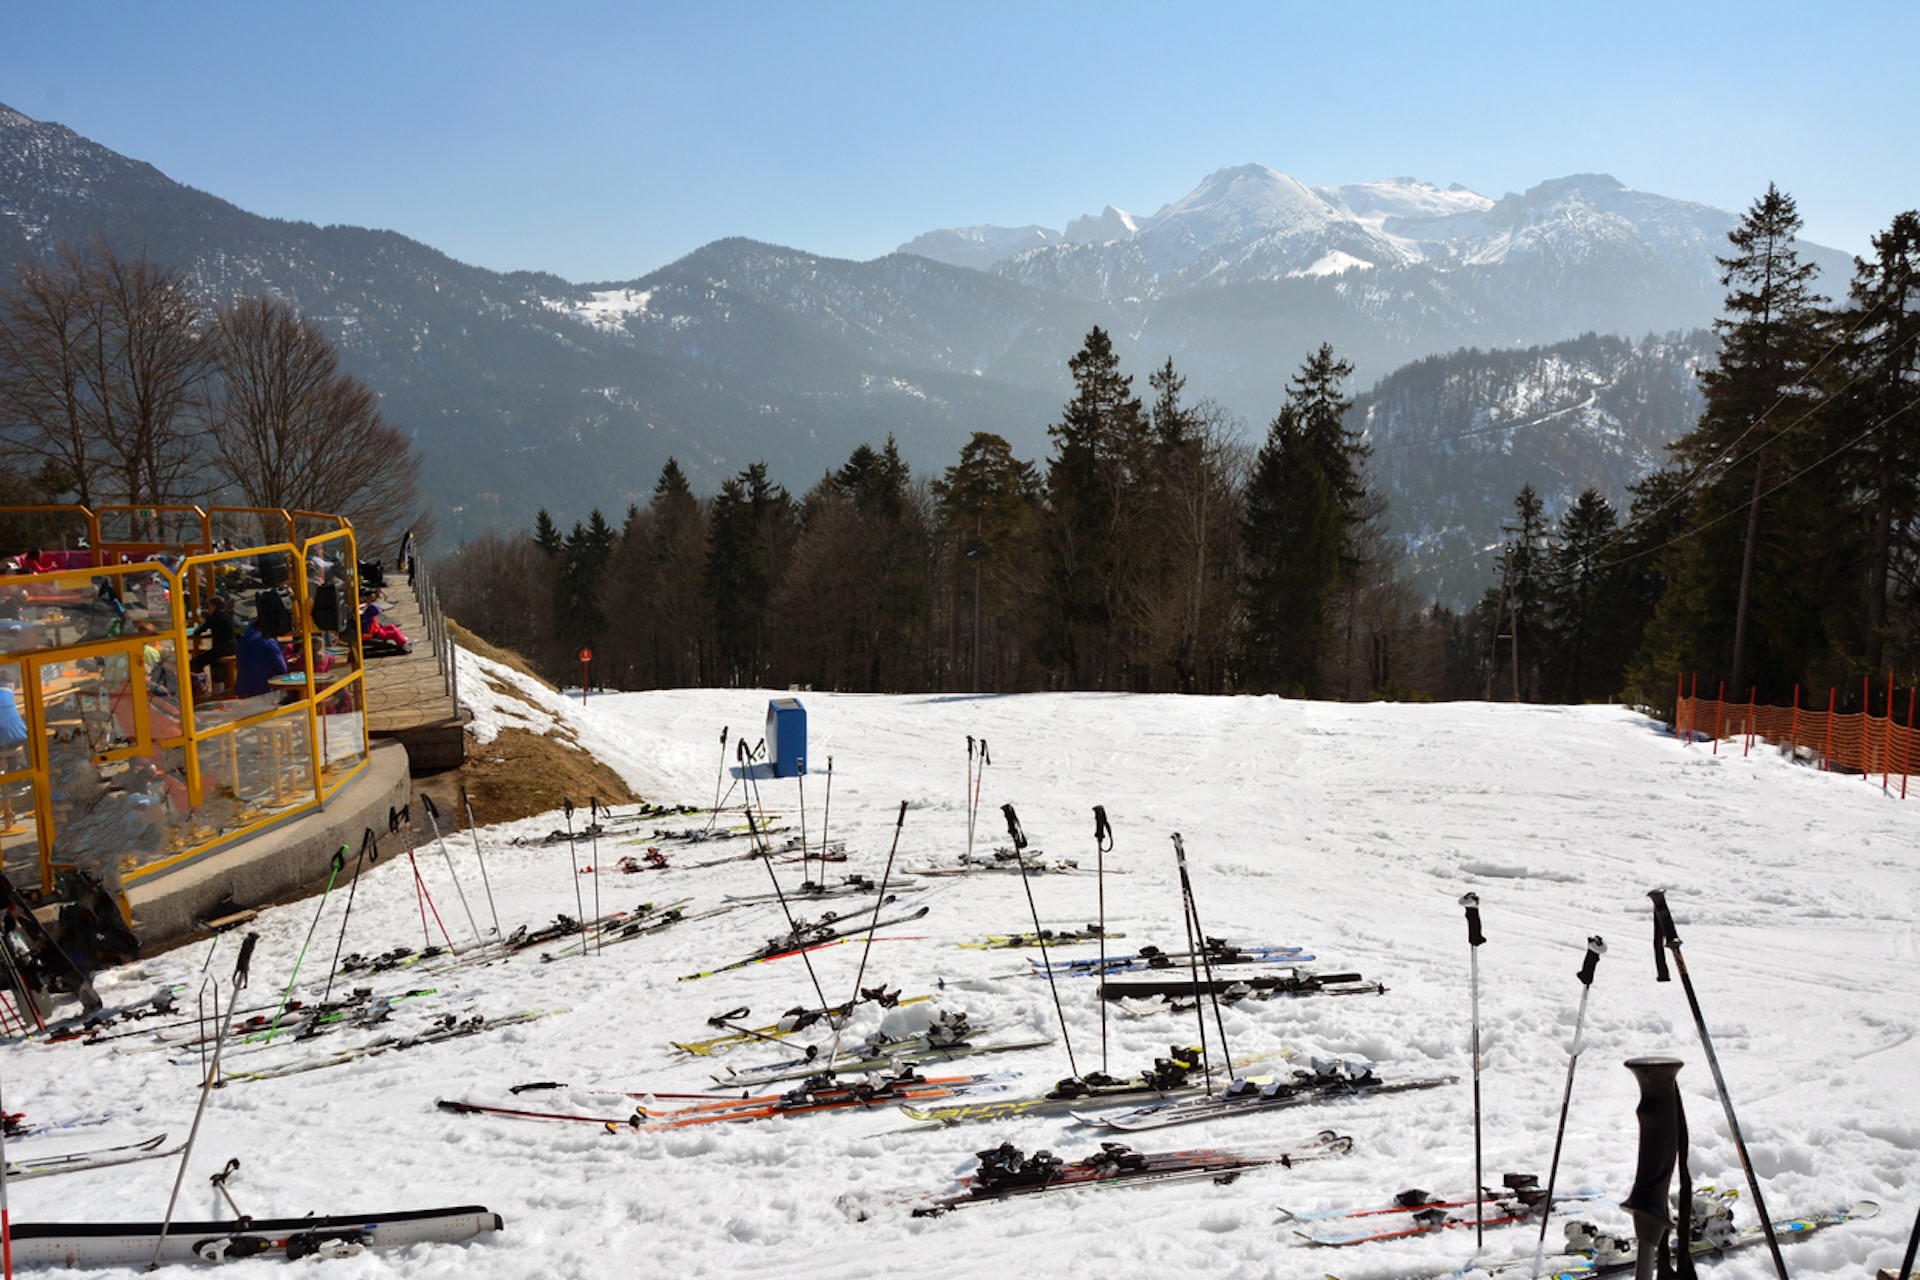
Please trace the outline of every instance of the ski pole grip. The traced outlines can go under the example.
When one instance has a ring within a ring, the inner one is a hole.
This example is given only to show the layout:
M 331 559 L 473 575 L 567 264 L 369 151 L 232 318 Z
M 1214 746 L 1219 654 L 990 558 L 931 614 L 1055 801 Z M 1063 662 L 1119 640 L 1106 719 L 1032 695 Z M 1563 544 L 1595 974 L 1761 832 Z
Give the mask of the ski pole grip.
M 430 795 L 422 792 L 418 797 L 429 817 L 437 820 L 439 812 Z
M 1459 904 L 1465 908 L 1466 919 L 1470 946 L 1478 948 L 1486 941 L 1481 925 L 1478 894 L 1469 892 L 1461 897 Z
M 334 853 L 330 862 L 331 875 L 336 876 L 344 870 L 345 858 L 348 846 L 343 843 Z
M 1601 935 L 1593 935 L 1588 939 L 1586 956 L 1578 975 L 1579 981 L 1585 986 L 1591 987 L 1600 957 L 1605 953 L 1606 947 Z
M 1652 890 L 1648 895 L 1653 902 L 1654 914 L 1654 952 L 1656 964 L 1656 981 L 1661 982 L 1671 981 L 1666 960 L 1666 948 L 1680 946 L 1676 928 L 1662 890 Z
M 1651 1277 L 1654 1256 L 1672 1221 L 1669 1209 L 1669 1189 L 1679 1155 L 1680 1125 L 1679 1093 L 1676 1078 L 1683 1061 L 1669 1057 L 1651 1057 L 1628 1060 L 1625 1065 L 1635 1075 L 1642 1093 L 1636 1112 L 1639 1130 L 1639 1150 L 1634 1186 L 1621 1206 L 1633 1216 L 1636 1225 L 1638 1277 Z
M 901 830 L 904 826 L 904 821 L 908 808 L 908 801 L 903 799 L 900 804 L 896 822 L 896 830 Z
M 400 816 L 397 808 L 390 806 L 388 822 L 388 829 L 391 834 L 397 834 L 400 827 Z
M 1104 848 L 1110 846 L 1111 838 L 1111 832 L 1107 815 L 1103 805 L 1095 805 L 1092 810 L 1095 823 L 1095 838 L 1096 844 Z
M 369 861 L 376 863 L 378 858 L 377 837 L 373 828 L 369 826 L 364 828 L 361 852 L 364 855 L 370 855 Z
M 990 759 L 988 755 L 987 740 L 983 737 L 979 740 L 981 763 L 984 765 L 990 764 Z
M 1010 803 L 1001 805 L 1007 824 L 1009 836 L 1013 843 L 1016 851 L 1024 850 L 1027 846 L 1027 840 L 1021 827 L 1014 806 Z

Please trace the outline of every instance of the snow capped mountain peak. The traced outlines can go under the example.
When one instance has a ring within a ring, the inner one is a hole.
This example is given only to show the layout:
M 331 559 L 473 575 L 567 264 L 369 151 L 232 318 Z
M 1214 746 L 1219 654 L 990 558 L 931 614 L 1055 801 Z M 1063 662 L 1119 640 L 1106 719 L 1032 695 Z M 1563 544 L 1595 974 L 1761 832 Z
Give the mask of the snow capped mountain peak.
M 1132 215 L 1110 204 L 1098 215 L 1089 215 L 1074 219 L 1067 224 L 1064 239 L 1070 243 L 1100 243 L 1131 238 L 1139 232 L 1140 224 Z
M 1354 219 L 1377 230 L 1392 230 L 1387 224 L 1394 219 L 1442 218 L 1462 213 L 1481 212 L 1494 205 L 1493 200 L 1458 184 L 1444 188 L 1409 177 L 1317 189 L 1321 196 Z
M 1218 246 L 1236 244 L 1278 231 L 1292 233 L 1322 227 L 1339 218 L 1341 213 L 1315 190 L 1286 175 L 1261 165 L 1247 165 L 1215 171 L 1192 192 L 1161 210 L 1150 220 L 1150 229 L 1158 234 L 1175 228 L 1196 243 Z

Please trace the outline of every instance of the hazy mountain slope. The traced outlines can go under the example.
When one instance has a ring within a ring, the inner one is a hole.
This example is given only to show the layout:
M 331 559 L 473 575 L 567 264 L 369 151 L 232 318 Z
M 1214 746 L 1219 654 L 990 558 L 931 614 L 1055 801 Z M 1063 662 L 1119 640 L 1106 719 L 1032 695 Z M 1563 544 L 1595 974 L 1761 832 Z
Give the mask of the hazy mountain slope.
M 1008 283 L 913 258 L 845 264 L 742 241 L 725 241 L 628 287 L 658 290 L 664 323 L 594 324 L 585 317 L 597 293 L 542 274 L 502 275 L 470 267 L 395 233 L 258 218 L 68 131 L 0 107 L 0 273 L 11 274 L 20 256 L 96 238 L 190 272 L 209 301 L 270 288 L 320 320 L 341 344 L 348 364 L 382 394 L 385 413 L 415 435 L 426 462 L 425 484 L 447 534 L 527 520 L 543 504 L 566 516 L 645 500 L 666 457 L 676 454 L 701 492 L 753 460 L 766 460 L 779 479 L 800 488 L 862 444 L 895 433 L 916 468 L 947 464 L 971 429 L 1011 430 L 1032 453 L 1059 394 L 1035 395 L 1035 385 L 1065 382 L 1064 366 L 1090 321 Z
M 1708 325 L 1720 304 L 1715 263 L 1736 215 L 1632 190 L 1604 175 L 1561 178 L 1499 200 L 1407 179 L 1312 188 L 1258 164 L 1221 171 L 1147 218 L 1110 207 L 1065 229 L 976 227 L 925 235 L 897 254 L 860 264 L 740 239 L 722 239 L 638 279 L 578 286 L 549 275 L 488 273 L 392 232 L 263 219 L 53 125 L 0 107 L 0 279 L 22 256 L 97 237 L 191 272 L 209 300 L 271 288 L 321 320 L 341 343 L 350 366 L 381 393 L 387 415 L 415 434 L 443 531 L 455 537 L 486 525 L 525 523 L 543 505 L 563 521 L 645 500 L 666 457 L 676 455 L 701 493 L 755 460 L 796 491 L 890 432 L 920 475 L 951 466 L 970 431 L 998 431 L 1026 458 L 1045 458 L 1045 429 L 1071 392 L 1066 366 L 1094 323 L 1108 328 L 1136 388 L 1169 355 L 1186 378 L 1189 397 L 1214 397 L 1260 436 L 1301 361 L 1324 340 L 1355 364 L 1361 388 L 1420 358 L 1465 349 L 1523 349 L 1592 333 L 1659 334 Z M 1525 476 L 1526 451 L 1478 471 L 1450 469 L 1468 541 L 1491 541 L 1500 519 L 1477 494 L 1505 503 L 1523 478 L 1553 491 L 1554 475 Z M 1423 505 L 1431 485 L 1409 468 L 1380 473 L 1407 529 L 1441 528 Z M 1435 414 L 1485 392 L 1487 413 L 1502 412 L 1499 387 L 1462 384 Z M 1844 273 L 1842 257 L 1808 245 L 1809 256 Z
M 1691 427 L 1702 403 L 1695 372 L 1718 348 L 1711 332 L 1695 332 L 1635 343 L 1594 335 L 1528 350 L 1467 351 L 1421 360 L 1392 374 L 1356 401 L 1348 423 L 1365 434 L 1374 451 L 1368 468 L 1372 483 L 1394 495 L 1390 521 L 1425 591 L 1454 606 L 1471 604 L 1490 579 L 1498 557 L 1499 527 L 1514 520 L 1514 497 L 1525 483 L 1534 486 L 1554 522 L 1584 488 L 1596 487 L 1626 516 L 1628 483 L 1665 462 L 1665 446 Z

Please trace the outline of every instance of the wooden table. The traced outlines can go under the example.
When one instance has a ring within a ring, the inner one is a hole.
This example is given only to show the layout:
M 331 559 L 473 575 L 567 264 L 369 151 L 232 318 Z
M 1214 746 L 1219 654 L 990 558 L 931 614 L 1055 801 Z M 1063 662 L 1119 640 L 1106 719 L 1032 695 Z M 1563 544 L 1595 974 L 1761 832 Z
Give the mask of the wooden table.
M 307 673 L 303 671 L 296 671 L 270 677 L 268 683 L 270 687 L 285 690 L 304 690 L 308 682 Z M 344 670 L 331 670 L 319 673 L 313 683 L 317 695 L 328 686 L 339 681 L 352 672 Z

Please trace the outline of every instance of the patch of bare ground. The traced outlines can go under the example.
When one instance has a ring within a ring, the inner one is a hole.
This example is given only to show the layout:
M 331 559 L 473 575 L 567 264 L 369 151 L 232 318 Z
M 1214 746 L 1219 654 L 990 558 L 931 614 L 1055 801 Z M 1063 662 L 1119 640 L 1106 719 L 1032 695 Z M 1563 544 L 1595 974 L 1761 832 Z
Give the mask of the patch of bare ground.
M 563 726 L 548 735 L 507 726 L 488 744 L 469 742 L 466 762 L 460 768 L 414 779 L 414 793 L 430 795 L 446 823 L 465 828 L 458 792 L 464 784 L 473 807 L 475 820 L 483 825 L 507 822 L 559 808 L 567 798 L 583 809 L 591 798 L 605 805 L 636 803 L 639 799 L 613 769 L 594 759 Z M 490 644 L 450 620 L 449 628 L 459 645 L 546 684 L 520 654 Z M 489 683 L 497 693 L 525 701 L 512 687 Z M 421 829 L 423 814 L 415 814 L 416 831 Z

